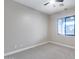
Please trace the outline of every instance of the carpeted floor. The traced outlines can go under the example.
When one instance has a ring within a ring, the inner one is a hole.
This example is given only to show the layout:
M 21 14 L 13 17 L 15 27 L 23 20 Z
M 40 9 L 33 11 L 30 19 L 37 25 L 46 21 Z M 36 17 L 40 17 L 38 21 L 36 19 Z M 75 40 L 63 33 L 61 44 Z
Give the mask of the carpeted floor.
M 75 50 L 73 49 L 68 48 L 56 45 L 52 44 L 44 44 L 46 45 L 39 46 L 35 48 L 30 49 L 26 51 L 21 52 L 10 56 L 5 57 L 5 59 L 75 59 Z

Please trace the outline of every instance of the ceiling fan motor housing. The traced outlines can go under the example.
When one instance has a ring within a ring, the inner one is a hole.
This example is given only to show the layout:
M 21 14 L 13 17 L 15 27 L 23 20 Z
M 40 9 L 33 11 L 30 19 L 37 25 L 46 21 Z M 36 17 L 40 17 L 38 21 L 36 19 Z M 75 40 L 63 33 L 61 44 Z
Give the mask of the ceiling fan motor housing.
M 56 2 L 63 2 L 65 0 L 56 0 Z
M 55 2 L 63 2 L 65 0 L 55 0 Z M 48 2 L 43 5 L 47 5 L 51 2 Z

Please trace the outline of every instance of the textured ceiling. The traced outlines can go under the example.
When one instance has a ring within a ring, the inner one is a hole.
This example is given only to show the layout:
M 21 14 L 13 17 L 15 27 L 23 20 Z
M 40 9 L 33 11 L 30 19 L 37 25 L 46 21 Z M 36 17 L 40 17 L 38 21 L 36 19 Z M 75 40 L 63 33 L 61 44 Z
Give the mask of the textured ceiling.
M 75 6 L 75 0 L 64 0 L 63 4 L 65 5 L 63 7 L 62 4 L 57 2 L 56 2 L 52 4 L 53 3 L 46 5 L 48 6 L 43 5 L 49 1 L 50 0 L 14 0 L 17 2 L 29 7 L 37 10 L 43 12 L 47 14 L 50 14 L 58 12 L 63 10 L 67 8 L 68 9 L 76 7 Z M 54 0 L 52 0 L 52 1 L 53 1 Z M 61 5 L 60 6 L 60 4 L 61 4 Z

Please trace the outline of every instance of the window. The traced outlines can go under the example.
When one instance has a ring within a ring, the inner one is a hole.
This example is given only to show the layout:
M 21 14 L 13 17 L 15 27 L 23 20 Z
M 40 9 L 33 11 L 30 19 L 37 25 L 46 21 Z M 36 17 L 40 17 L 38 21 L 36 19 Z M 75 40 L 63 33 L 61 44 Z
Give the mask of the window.
M 67 17 L 66 17 L 58 19 L 58 34 L 69 36 L 75 36 L 75 16 L 69 16 Z

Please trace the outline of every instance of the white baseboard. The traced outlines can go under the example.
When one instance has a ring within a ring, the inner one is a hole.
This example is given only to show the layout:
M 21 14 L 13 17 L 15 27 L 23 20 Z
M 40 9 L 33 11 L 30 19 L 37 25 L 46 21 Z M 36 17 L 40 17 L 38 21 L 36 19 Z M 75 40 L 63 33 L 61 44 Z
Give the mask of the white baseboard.
M 50 43 L 58 45 L 69 48 L 74 49 L 75 49 L 75 47 L 65 44 L 52 41 L 47 41 Z
M 4 53 L 4 56 L 7 56 L 18 53 L 29 49 L 42 45 L 47 44 L 49 42 L 44 42 L 42 43 L 36 44 L 32 46 L 20 49 L 7 53 Z
M 49 43 L 55 44 L 58 45 L 69 48 L 75 49 L 75 47 L 64 44 L 56 42 L 50 41 L 46 41 L 48 42 L 44 42 L 42 43 L 36 44 L 32 46 L 20 49 L 7 53 L 4 54 L 4 56 L 7 56 L 18 53 L 29 49 L 39 46 Z

